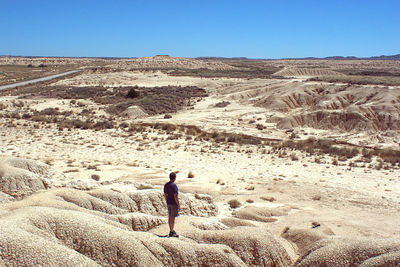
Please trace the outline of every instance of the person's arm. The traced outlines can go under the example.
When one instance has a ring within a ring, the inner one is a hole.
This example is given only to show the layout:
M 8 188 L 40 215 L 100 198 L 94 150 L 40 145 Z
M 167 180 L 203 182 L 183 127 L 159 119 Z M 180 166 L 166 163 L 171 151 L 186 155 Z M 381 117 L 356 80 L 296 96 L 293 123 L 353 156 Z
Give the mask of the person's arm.
M 180 205 L 178 197 L 178 194 L 174 194 L 175 202 L 176 202 L 178 207 L 178 212 L 180 209 Z
M 167 200 L 167 195 L 168 197 L 166 187 L 164 184 L 164 191 L 163 189 L 164 193 L 164 195 L 166 202 Z

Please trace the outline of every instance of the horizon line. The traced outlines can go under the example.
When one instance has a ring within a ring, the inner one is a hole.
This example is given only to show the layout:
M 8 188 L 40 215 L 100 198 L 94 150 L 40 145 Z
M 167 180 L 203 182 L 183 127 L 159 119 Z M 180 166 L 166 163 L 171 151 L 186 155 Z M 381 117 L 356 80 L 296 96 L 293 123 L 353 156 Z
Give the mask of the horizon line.
M 384 58 L 388 58 L 394 57 L 396 58 L 387 60 L 400 60 L 400 52 L 399 54 L 387 55 L 361 57 L 351 56 L 341 56 L 335 55 L 337 56 L 317 57 L 312 56 L 304 57 L 298 57 L 276 58 L 252 58 L 240 56 L 231 57 L 213 56 L 205 56 L 187 57 L 168 55 L 168 54 L 149 56 L 143 56 L 146 57 L 155 57 L 159 56 L 178 57 L 182 58 L 203 59 L 230 59 L 234 60 L 234 59 L 238 60 L 242 59 L 243 60 L 308 60 L 329 59 L 336 60 L 334 59 L 352 60 L 375 59 Z M 124 56 L 120 57 L 116 56 L 53 56 L 33 55 L 35 56 L 29 55 L 0 55 L 0 57 L 32 58 L 60 58 L 91 59 L 131 59 L 144 58 L 142 57 L 138 57 L 132 56 L 134 57 Z

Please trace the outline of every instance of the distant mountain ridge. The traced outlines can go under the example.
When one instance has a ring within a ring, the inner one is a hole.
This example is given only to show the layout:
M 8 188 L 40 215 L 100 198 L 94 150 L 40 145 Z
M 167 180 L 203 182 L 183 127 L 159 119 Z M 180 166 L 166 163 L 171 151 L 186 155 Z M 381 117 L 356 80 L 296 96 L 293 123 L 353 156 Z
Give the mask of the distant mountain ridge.
M 400 60 L 400 54 L 396 54 L 394 55 L 390 55 L 386 56 L 386 55 L 366 57 L 345 56 L 341 56 L 317 57 L 290 58 L 258 58 L 236 57 L 194 57 L 194 59 L 207 60 L 249 60 L 247 61 L 256 60 L 319 60 L 323 59 L 330 60 Z M 17 58 L 70 58 L 83 59 L 87 58 L 90 59 L 103 59 L 107 60 L 120 59 L 136 59 L 139 57 L 83 57 L 85 56 L 79 57 L 74 57 L 52 56 L 22 56 L 4 55 L 0 55 L 0 58 L 6 57 Z M 167 55 L 157 55 L 154 57 L 161 57 L 159 56 L 170 57 Z
M 320 58 L 318 57 L 311 57 L 295 58 L 291 58 L 269 59 L 261 59 L 241 57 L 233 57 L 229 58 L 225 57 L 198 57 L 195 59 L 210 60 L 281 60 L 289 59 L 298 60 L 318 60 L 322 59 L 331 60 L 400 60 L 400 54 L 395 54 L 397 55 L 393 55 L 385 56 L 386 55 L 367 57 L 343 56 L 332 56 Z

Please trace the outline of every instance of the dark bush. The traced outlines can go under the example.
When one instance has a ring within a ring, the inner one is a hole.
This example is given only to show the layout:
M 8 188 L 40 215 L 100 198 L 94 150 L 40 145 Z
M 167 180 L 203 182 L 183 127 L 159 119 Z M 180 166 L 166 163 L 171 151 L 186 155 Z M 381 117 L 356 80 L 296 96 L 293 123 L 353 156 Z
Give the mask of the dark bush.
M 127 122 L 123 122 L 119 124 L 119 128 L 128 128 L 130 126 Z
M 59 113 L 59 111 L 54 108 L 47 108 L 39 112 L 40 115 L 58 115 Z
M 139 92 L 138 92 L 133 88 L 131 88 L 126 95 L 127 98 L 132 98 L 130 99 L 135 98 L 136 98 L 140 96 Z
M 28 113 L 24 113 L 22 116 L 23 119 L 28 119 L 32 117 L 32 115 Z
M 222 108 L 223 108 L 229 105 L 231 103 L 228 101 L 221 101 L 223 102 L 219 102 L 215 104 L 215 107 Z

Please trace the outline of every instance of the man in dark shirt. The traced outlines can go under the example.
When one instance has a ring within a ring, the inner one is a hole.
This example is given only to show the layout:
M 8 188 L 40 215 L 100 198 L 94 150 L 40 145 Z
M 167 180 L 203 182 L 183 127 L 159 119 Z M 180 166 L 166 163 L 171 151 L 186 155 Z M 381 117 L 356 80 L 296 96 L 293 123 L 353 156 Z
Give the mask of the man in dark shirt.
M 178 215 L 178 211 L 180 211 L 180 205 L 178 197 L 178 188 L 176 184 L 174 183 L 176 179 L 176 174 L 173 172 L 169 174 L 170 181 L 165 184 L 164 187 L 164 194 L 166 201 L 168 209 L 168 220 L 170 231 L 169 236 L 172 237 L 179 237 L 179 236 L 174 230 L 175 217 L 179 216 Z

